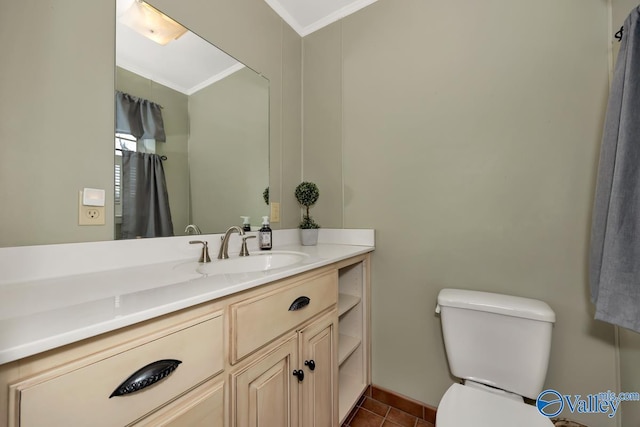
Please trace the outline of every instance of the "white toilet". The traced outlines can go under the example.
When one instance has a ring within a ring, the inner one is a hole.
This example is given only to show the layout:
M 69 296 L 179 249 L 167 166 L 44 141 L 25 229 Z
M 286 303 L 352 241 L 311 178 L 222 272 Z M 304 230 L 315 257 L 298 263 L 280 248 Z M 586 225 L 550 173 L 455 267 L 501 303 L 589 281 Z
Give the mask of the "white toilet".
M 553 427 L 551 420 L 540 413 L 535 406 L 524 402 L 523 396 L 535 400 L 542 390 L 547 370 L 551 343 L 552 327 L 555 320 L 555 313 L 546 303 L 536 300 L 492 293 L 453 289 L 442 289 L 438 295 L 436 311 L 440 313 L 445 347 L 451 373 L 464 381 L 463 384 L 453 384 L 444 394 L 438 406 L 435 427 Z

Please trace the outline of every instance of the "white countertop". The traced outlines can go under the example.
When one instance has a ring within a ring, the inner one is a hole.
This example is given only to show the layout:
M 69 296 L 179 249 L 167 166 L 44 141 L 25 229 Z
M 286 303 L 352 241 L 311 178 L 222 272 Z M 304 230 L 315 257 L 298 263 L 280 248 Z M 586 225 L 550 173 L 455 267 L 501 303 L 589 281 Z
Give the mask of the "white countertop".
M 74 274 L 64 274 L 59 268 L 48 276 L 42 267 L 30 278 L 26 270 L 13 274 L 12 281 L 0 280 L 0 364 L 12 361 L 188 307 L 232 294 L 368 252 L 373 250 L 373 230 L 357 230 L 362 238 L 344 239 L 344 230 L 326 230 L 317 246 L 300 246 L 293 232 L 284 230 L 275 234 L 273 252 L 284 251 L 302 252 L 308 255 L 302 262 L 275 270 L 225 275 L 203 275 L 194 271 L 186 275 L 182 269 L 178 272 L 175 267 L 189 261 L 194 261 L 192 248 L 188 258 L 184 256 L 173 260 L 108 269 L 100 268 L 105 266 L 114 267 L 109 262 L 95 263 Z M 98 250 L 105 251 L 100 245 L 109 245 L 113 242 L 67 245 L 53 245 L 49 248 L 61 257 L 69 257 L 69 252 Z M 28 264 L 33 253 L 23 248 L 16 248 L 21 254 L 5 250 L 0 252 L 0 267 L 28 255 L 22 261 Z M 214 263 L 226 261 L 215 259 L 217 235 L 197 236 L 210 241 L 210 252 Z M 188 238 L 176 238 L 163 245 L 187 243 Z M 232 245 L 229 252 L 233 259 L 237 257 L 236 248 Z M 129 247 L 135 248 L 136 242 L 119 244 Z M 37 251 L 42 251 L 44 247 L 33 247 Z

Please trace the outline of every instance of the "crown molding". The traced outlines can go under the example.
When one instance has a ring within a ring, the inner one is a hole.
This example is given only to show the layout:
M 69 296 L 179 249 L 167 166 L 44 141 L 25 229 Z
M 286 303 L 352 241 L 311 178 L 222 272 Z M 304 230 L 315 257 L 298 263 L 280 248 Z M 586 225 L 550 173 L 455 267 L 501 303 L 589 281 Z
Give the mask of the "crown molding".
M 349 15 L 377 1 L 378 0 L 357 0 L 342 8 L 308 25 L 303 27 L 296 18 L 292 16 L 280 2 L 279 0 L 266 0 L 264 1 L 288 24 L 302 37 L 306 36 Z

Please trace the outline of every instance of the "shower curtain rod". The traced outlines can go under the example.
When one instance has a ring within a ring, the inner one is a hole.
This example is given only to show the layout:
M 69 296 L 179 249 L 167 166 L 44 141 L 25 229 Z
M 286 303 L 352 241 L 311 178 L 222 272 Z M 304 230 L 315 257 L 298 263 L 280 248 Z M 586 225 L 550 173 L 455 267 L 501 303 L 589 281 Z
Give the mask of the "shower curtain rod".
M 161 154 L 160 159 L 164 161 L 168 159 L 167 156 L 163 155 L 162 156 Z M 117 148 L 114 150 L 118 151 L 122 151 L 120 152 L 126 151 L 130 151 L 134 152 L 131 150 L 125 150 Z

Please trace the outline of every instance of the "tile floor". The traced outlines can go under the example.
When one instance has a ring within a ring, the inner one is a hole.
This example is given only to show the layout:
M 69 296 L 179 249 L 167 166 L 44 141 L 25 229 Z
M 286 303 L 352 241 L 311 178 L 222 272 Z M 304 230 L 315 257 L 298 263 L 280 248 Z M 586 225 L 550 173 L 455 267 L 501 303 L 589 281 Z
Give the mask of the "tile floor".
M 434 414 L 428 413 L 420 406 L 409 404 L 404 400 L 395 398 L 377 390 L 373 389 L 367 391 L 347 418 L 342 427 L 434 427 Z
M 435 427 L 436 408 L 425 406 L 415 401 L 403 397 L 387 390 L 372 386 L 367 389 L 341 427 Z M 563 419 L 551 419 L 554 426 L 579 427 L 586 427 L 588 426 Z

